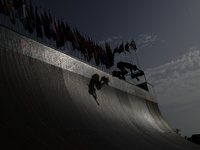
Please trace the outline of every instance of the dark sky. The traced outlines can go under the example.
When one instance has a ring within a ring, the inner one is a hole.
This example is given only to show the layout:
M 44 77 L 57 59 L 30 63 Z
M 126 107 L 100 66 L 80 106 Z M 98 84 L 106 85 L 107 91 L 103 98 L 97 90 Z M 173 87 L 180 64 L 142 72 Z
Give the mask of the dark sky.
M 72 26 L 77 27 L 80 31 L 94 40 L 103 44 L 106 40 L 110 43 L 113 49 L 123 41 L 124 42 L 135 40 L 137 47 L 137 53 L 141 69 L 145 71 L 148 81 L 154 85 L 157 96 L 158 103 L 162 113 L 173 128 L 180 128 L 183 135 L 190 136 L 195 133 L 200 133 L 200 120 L 197 118 L 200 118 L 200 94 L 198 90 L 200 86 L 200 68 L 200 1 L 198 0 L 124 0 L 66 0 L 59 0 L 55 1 L 45 0 L 41 1 L 37 0 L 31 2 L 38 4 L 36 5 L 41 6 L 47 10 L 50 9 L 52 13 L 55 12 L 55 16 L 62 18 Z M 132 51 L 132 57 L 122 54 L 116 57 L 123 60 L 130 61 L 130 58 L 134 59 L 133 62 L 135 62 L 135 55 Z

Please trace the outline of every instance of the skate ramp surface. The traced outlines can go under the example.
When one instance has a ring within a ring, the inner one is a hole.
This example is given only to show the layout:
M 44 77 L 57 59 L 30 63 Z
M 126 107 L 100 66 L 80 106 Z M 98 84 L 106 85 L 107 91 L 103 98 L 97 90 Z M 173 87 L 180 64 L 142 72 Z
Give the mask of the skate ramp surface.
M 109 149 L 122 150 L 144 150 L 148 149 L 161 150 L 169 149 L 178 150 L 195 150 L 200 149 L 200 147 L 183 139 L 176 134 L 167 123 L 162 116 L 154 97 L 148 92 L 140 88 L 118 79 L 114 78 L 108 74 L 86 64 L 51 48 L 12 31 L 4 27 L 0 27 L 0 92 L 0 140 L 2 149 L 43 149 L 55 150 L 72 149 L 103 150 Z M 109 77 L 110 81 L 108 85 L 103 85 L 99 90 L 94 86 L 96 98 L 89 91 L 91 80 L 93 75 L 104 76 Z

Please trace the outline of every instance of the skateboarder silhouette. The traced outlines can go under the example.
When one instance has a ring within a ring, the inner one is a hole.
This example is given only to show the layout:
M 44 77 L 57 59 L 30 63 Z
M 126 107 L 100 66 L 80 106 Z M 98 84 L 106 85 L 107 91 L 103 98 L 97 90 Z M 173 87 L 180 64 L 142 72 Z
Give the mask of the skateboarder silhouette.
M 117 68 L 121 71 L 114 71 L 113 70 L 112 75 L 118 77 L 120 79 L 126 80 L 125 79 L 125 75 L 129 74 L 127 73 L 129 72 L 125 69 L 129 69 L 131 73 L 131 78 L 135 78 L 139 81 L 138 75 L 139 76 L 144 75 L 144 72 L 141 70 L 137 68 L 137 66 L 130 63 L 122 62 L 118 62 L 117 64 Z M 135 73 L 136 72 L 137 70 L 137 73 Z M 134 73 L 133 72 L 134 70 Z
M 91 77 L 93 78 L 90 80 L 89 86 L 88 84 L 89 89 L 88 91 L 93 97 L 96 101 L 99 106 L 99 104 L 97 100 L 96 90 L 97 89 L 98 90 L 100 90 L 105 83 L 108 87 L 109 78 L 104 76 L 100 78 L 101 77 L 97 74 L 95 74 Z M 95 90 L 95 85 L 96 87 L 96 88 Z

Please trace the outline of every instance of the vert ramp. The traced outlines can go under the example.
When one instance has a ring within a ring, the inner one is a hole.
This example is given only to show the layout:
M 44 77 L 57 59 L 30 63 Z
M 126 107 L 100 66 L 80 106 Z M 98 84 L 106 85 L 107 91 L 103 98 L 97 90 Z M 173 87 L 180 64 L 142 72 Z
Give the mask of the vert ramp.
M 47 149 L 51 150 L 76 149 L 98 150 L 103 149 L 130 150 L 134 149 L 142 150 L 151 149 L 158 150 L 162 149 L 185 150 L 195 150 L 200 149 L 198 145 L 193 144 L 183 139 L 176 134 L 166 122 L 159 111 L 158 105 L 153 97 L 146 91 L 130 84 L 112 77 L 108 74 L 86 64 L 51 48 L 12 31 L 4 27 L 1 27 L 0 54 L 0 114 L 0 140 L 2 149 Z M 109 86 L 105 85 L 99 90 L 96 89 L 96 99 L 88 92 L 89 88 L 89 84 L 94 74 L 101 76 L 106 76 L 110 78 Z

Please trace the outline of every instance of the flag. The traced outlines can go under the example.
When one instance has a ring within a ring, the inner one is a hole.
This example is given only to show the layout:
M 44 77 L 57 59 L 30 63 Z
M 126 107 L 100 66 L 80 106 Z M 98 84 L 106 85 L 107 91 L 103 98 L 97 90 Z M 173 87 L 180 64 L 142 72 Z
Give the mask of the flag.
M 65 42 L 66 42 L 66 38 L 64 33 L 66 32 L 66 27 L 64 21 L 63 23 L 63 19 L 62 17 L 60 24 L 60 31 L 61 29 L 60 33 L 62 46 L 64 46 Z
M 56 18 L 54 18 L 54 25 L 56 34 L 55 41 L 57 42 L 60 35 L 57 23 Z
M 82 35 L 80 35 L 82 40 L 84 43 L 84 44 L 86 47 L 87 48 L 91 50 L 92 46 L 92 43 L 90 39 L 86 40 L 84 36 Z
M 78 49 L 76 50 L 80 50 L 80 46 L 77 39 L 75 35 L 68 24 L 66 22 L 65 28 L 66 26 L 66 32 L 64 33 L 66 40 L 67 41 L 71 42 L 73 47 L 73 50 Z
M 98 51 L 99 49 L 98 54 L 99 54 L 99 58 L 101 65 L 105 64 L 105 57 L 104 53 L 105 55 L 103 48 L 100 46 L 97 47 L 99 48 Z
M 59 32 L 59 36 L 58 40 L 59 38 L 58 42 L 57 40 L 58 44 L 57 46 L 61 47 L 64 46 L 65 41 L 64 40 L 64 34 L 62 28 L 64 29 L 65 27 L 64 28 L 63 23 L 61 19 L 61 24 L 59 19 L 58 18 L 58 28 Z
M 28 30 L 30 34 L 32 34 L 34 30 L 34 23 L 32 22 L 34 22 L 32 17 L 31 14 L 31 10 L 29 8 L 31 7 L 28 7 L 28 5 L 26 1 L 27 0 L 24 0 L 24 3 L 27 14 L 27 16 L 25 20 L 26 24 L 27 22 L 28 27 L 27 31 Z
M 97 66 L 99 65 L 98 56 L 97 49 L 96 51 L 96 46 L 93 42 L 92 45 L 92 50 L 94 57 L 95 62 Z M 90 40 L 89 39 L 89 41 L 90 41 Z
M 18 2 L 20 6 L 24 4 L 23 0 L 19 0 L 19 2 Z
M 89 40 L 91 39 L 87 40 L 86 39 L 84 36 L 80 34 L 80 31 L 79 33 L 77 29 L 77 33 L 80 41 L 78 41 L 82 44 L 82 48 L 86 50 L 88 58 L 88 61 L 90 61 L 93 57 L 92 44 Z
M 76 38 L 79 45 L 79 49 L 83 55 L 84 55 L 85 59 L 89 61 L 91 59 L 89 58 L 90 56 L 86 48 L 86 46 L 81 38 L 81 35 L 77 28 L 75 27 L 73 30 L 73 32 Z
M 86 39 L 83 35 L 81 36 L 84 43 L 88 52 L 89 60 L 90 61 L 94 56 L 94 50 L 93 43 L 90 38 Z
M 63 21 L 63 17 L 61 20 L 61 24 L 60 22 L 62 32 L 65 33 L 66 31 L 66 27 L 64 22 Z M 63 34 L 63 36 L 64 36 L 64 35 Z
M 42 15 L 42 19 L 41 17 L 42 20 L 43 28 L 45 36 L 49 39 L 51 38 L 50 33 L 50 21 L 48 16 L 45 10 L 45 8 Z
M 95 45 L 92 39 L 88 37 L 88 39 L 84 41 L 87 41 L 85 43 L 88 48 L 91 49 L 92 53 L 94 53 L 94 45 Z
M 101 56 L 103 49 L 102 51 L 102 47 L 97 44 L 93 47 L 95 48 L 94 51 L 95 51 L 94 54 L 95 61 L 97 66 L 99 66 L 100 62 L 101 62 L 102 65 L 102 61 Z
M 61 24 L 59 19 L 58 17 L 57 24 L 55 20 L 54 26 L 55 24 L 56 36 L 56 44 L 57 48 L 64 46 L 65 43 L 64 38 L 64 34 L 62 30 Z
M 60 40 L 61 36 L 61 33 L 62 35 L 61 30 L 60 24 L 59 17 L 56 23 L 57 31 L 59 34 L 57 34 L 56 44 L 57 48 L 61 47 L 61 43 L 60 45 L 61 42 L 61 38 Z
M 31 33 L 32 33 L 34 29 L 32 24 L 31 19 L 29 15 L 29 11 L 28 6 L 26 2 L 26 0 L 24 0 L 24 4 L 21 0 L 19 1 L 19 5 L 16 12 L 17 12 L 17 17 L 22 23 L 25 29 L 26 30 L 27 30 Z
M 89 59 L 87 53 L 87 49 L 86 51 L 87 48 L 80 33 L 75 26 L 74 30 L 74 34 L 78 42 L 80 49 L 81 53 L 85 56 L 88 61 Z
M 5 8 L 4 0 L 0 0 L 0 13 L 7 15 L 6 6 Z
M 109 63 L 108 66 L 109 68 L 113 66 L 114 64 L 114 57 L 112 53 L 112 51 L 109 44 L 106 42 L 106 51 L 108 62 Z
M 37 37 L 43 38 L 42 24 L 42 21 L 40 15 L 38 14 L 38 10 L 36 6 L 35 8 L 35 24 Z
M 130 42 L 130 47 L 135 50 L 137 49 L 136 46 L 135 42 L 134 41 L 133 39 L 131 43 Z
M 30 20 L 32 24 L 32 27 L 35 28 L 35 17 L 33 9 L 31 0 L 30 1 L 29 12 Z
M 7 0 L 2 0 L 4 1 L 4 5 L 6 9 L 6 15 L 9 16 L 12 23 L 15 24 L 15 19 L 13 9 L 11 2 Z
M 117 52 L 118 52 L 119 47 L 117 46 L 113 51 L 113 55 Z
M 49 10 L 49 14 L 50 28 L 49 26 L 50 30 L 50 36 L 54 39 L 52 40 L 56 41 L 57 35 L 54 21 L 52 18 L 50 11 Z
M 28 13 L 27 13 L 25 4 L 22 4 L 18 6 L 16 11 L 17 15 L 17 18 L 20 20 L 26 19 L 28 17 Z
M 13 6 L 15 9 L 15 10 L 19 7 L 19 3 L 18 0 L 13 0 Z
M 129 47 L 130 47 L 128 41 L 125 45 L 125 50 L 129 52 L 130 54 Z
M 113 54 L 114 56 L 115 53 L 119 53 L 119 55 L 122 51 L 123 52 L 126 54 L 126 51 L 125 53 L 123 42 L 122 42 L 120 46 L 119 45 L 119 49 L 118 46 L 114 49 Z
M 106 66 L 107 69 L 108 67 L 108 61 L 107 56 L 105 50 L 102 49 L 101 54 L 100 52 L 100 56 L 101 64 Z

